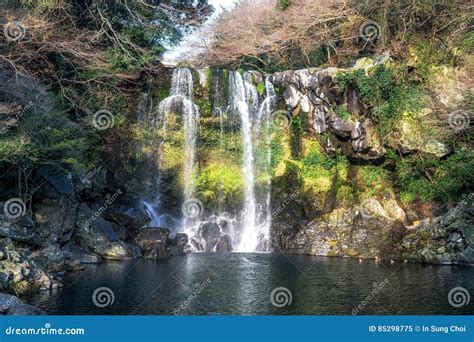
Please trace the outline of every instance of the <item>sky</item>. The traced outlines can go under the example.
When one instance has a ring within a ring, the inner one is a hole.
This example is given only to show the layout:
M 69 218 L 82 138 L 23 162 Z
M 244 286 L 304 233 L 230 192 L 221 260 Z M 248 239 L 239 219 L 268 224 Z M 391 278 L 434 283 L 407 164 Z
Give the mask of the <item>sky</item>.
M 162 62 L 166 65 L 175 65 L 196 55 L 201 51 L 192 44 L 203 40 L 204 32 L 208 30 L 219 17 L 223 10 L 228 10 L 232 8 L 237 0 L 209 0 L 208 2 L 213 6 L 215 10 L 213 13 L 203 25 L 186 34 L 181 42 L 176 46 L 172 47 L 168 47 L 168 51 L 163 55 Z

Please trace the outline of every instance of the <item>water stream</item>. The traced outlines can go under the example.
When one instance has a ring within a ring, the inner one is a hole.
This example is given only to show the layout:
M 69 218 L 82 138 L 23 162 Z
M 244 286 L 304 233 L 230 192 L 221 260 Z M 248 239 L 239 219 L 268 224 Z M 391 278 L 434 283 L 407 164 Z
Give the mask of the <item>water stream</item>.
M 208 227 L 203 228 L 207 221 L 218 225 L 222 235 L 227 235 L 231 242 L 233 251 L 242 252 L 268 252 L 271 220 L 271 183 L 270 179 L 271 161 L 271 136 L 269 131 L 276 102 L 275 90 L 268 76 L 265 80 L 265 94 L 259 95 L 251 72 L 229 71 L 228 93 L 229 97 L 227 106 L 223 103 L 221 75 L 218 71 L 213 79 L 214 107 L 211 114 L 219 116 L 220 132 L 220 150 L 224 151 L 224 138 L 226 127 L 240 130 L 242 149 L 242 161 L 241 170 L 244 183 L 242 208 L 232 215 L 220 209 L 216 212 L 201 212 L 199 217 L 189 217 L 186 213 L 190 208 L 203 211 L 196 197 L 195 184 L 198 173 L 197 166 L 197 157 L 200 115 L 199 109 L 194 102 L 193 72 L 187 68 L 176 68 L 173 73 L 170 95 L 159 104 L 157 114 L 163 132 L 166 132 L 166 124 L 172 112 L 182 117 L 183 133 L 183 192 L 184 206 L 181 230 L 188 234 L 192 242 L 191 246 L 194 251 L 210 250 L 205 246 L 209 243 L 203 235 L 208 235 Z M 154 203 L 145 202 L 146 210 L 152 218 L 152 225 L 161 225 L 163 214 L 157 212 L 161 197 L 158 192 Z M 198 73 L 201 86 L 207 83 L 206 72 L 201 69 Z M 257 176 L 265 176 L 265 182 L 260 185 L 259 196 L 257 196 Z M 265 160 L 256 167 L 256 153 L 265 156 Z M 225 222 L 225 232 L 221 222 Z

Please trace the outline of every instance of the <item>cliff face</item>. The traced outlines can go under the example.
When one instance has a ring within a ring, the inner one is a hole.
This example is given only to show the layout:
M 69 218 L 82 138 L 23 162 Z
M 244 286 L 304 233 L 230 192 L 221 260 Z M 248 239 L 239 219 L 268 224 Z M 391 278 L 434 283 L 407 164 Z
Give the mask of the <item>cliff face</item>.
M 399 92 L 386 72 L 386 58 L 376 62 L 367 59 L 357 62 L 353 69 L 319 68 L 280 72 L 268 77 L 256 72 L 247 73 L 243 78 L 255 88 L 247 98 L 261 106 L 252 119 L 261 120 L 269 104 L 272 113 L 267 123 L 252 132 L 255 169 L 255 202 L 266 222 L 271 222 L 269 237 L 264 246 L 267 250 L 298 254 L 404 260 L 434 263 L 474 263 L 472 194 L 460 202 L 448 201 L 439 205 L 430 197 L 439 186 L 447 184 L 456 191 L 466 191 L 456 181 L 458 166 L 470 160 L 419 128 L 432 104 L 449 107 L 455 97 L 445 91 L 440 101 L 435 90 L 421 108 L 399 108 L 404 104 L 394 100 L 392 94 Z M 103 158 L 112 161 L 88 174 L 50 175 L 36 195 L 30 215 L 11 217 L 6 211 L 0 215 L 0 287 L 14 294 L 60 286 L 56 273 L 81 268 L 83 264 L 143 257 L 160 258 L 185 252 L 187 243 L 197 250 L 224 252 L 235 250 L 234 229 L 241 218 L 246 184 L 242 169 L 243 161 L 242 123 L 238 113 L 229 104 L 236 95 L 229 83 L 229 72 L 221 70 L 193 70 L 193 103 L 199 108 L 195 162 L 192 166 L 194 197 L 201 205 L 195 236 L 169 235 L 180 227 L 183 216 L 182 206 L 187 179 L 185 172 L 187 139 L 183 127 L 186 123 L 178 103 L 171 106 L 165 120 L 159 104 L 172 95 L 172 70 L 144 84 L 141 95 L 129 100 L 131 111 L 126 115 L 131 123 L 126 133 L 118 134 L 103 149 Z M 414 155 L 429 161 L 420 172 L 413 160 Z M 120 139 L 129 141 L 127 150 L 117 151 L 114 146 Z M 142 230 L 158 223 L 165 228 Z M 382 86 L 372 87 L 379 80 Z M 460 163 L 451 165 L 450 159 Z
M 405 110 L 386 130 L 381 129 L 382 119 L 376 115 L 377 107 L 367 101 L 370 91 L 361 87 L 356 81 L 347 82 L 354 75 L 369 82 L 379 82 L 370 75 L 390 67 L 388 57 L 381 57 L 375 61 L 368 59 L 359 60 L 352 69 L 318 68 L 280 72 L 269 76 L 278 95 L 271 133 L 271 170 L 257 174 L 256 197 L 261 199 L 269 176 L 271 180 L 271 248 L 288 253 L 404 260 L 439 263 L 472 263 L 469 212 L 457 213 L 465 228 L 458 228 L 448 225 L 435 229 L 445 213 L 456 206 L 455 202 L 444 206 L 430 200 L 423 201 L 415 191 L 410 192 L 400 186 L 399 163 L 419 154 L 439 160 L 450 157 L 451 149 L 435 136 L 420 131 L 423 117 L 438 100 L 438 94 L 431 94 L 418 113 Z M 200 109 L 196 196 L 204 205 L 205 227 L 212 226 L 216 231 L 227 232 L 230 217 L 237 216 L 242 207 L 244 183 L 242 175 L 242 149 L 240 133 L 240 119 L 228 113 L 229 99 L 233 96 L 229 91 L 229 72 L 220 70 L 202 70 L 194 73 L 194 100 Z M 171 122 L 176 125 L 167 132 L 168 140 L 163 146 L 163 157 L 160 169 L 166 176 L 160 187 L 164 203 L 180 203 L 182 183 L 183 147 L 179 113 Z M 265 75 L 252 71 L 252 81 L 258 88 L 259 104 L 265 101 Z M 264 141 L 257 140 L 255 147 L 257 159 L 261 157 L 259 148 L 264 147 Z M 209 236 L 209 241 L 218 241 L 223 237 L 216 233 Z M 394 118 L 401 109 L 392 108 Z M 449 106 L 449 101 L 444 94 L 444 105 Z
M 373 114 L 377 109 L 366 103 L 356 82 L 343 85 L 345 75 L 357 73 L 368 75 L 376 68 L 384 67 L 388 60 L 382 58 L 375 62 L 368 59 L 359 60 L 352 69 L 310 69 L 281 72 L 273 75 L 274 83 L 280 87 L 285 107 L 291 114 L 292 119 L 305 118 L 303 129 L 293 130 L 291 141 L 299 141 L 291 156 L 286 161 L 286 169 L 274 182 L 274 201 L 282 204 L 272 222 L 274 247 L 288 253 L 333 256 L 407 260 L 435 263 L 473 263 L 472 254 L 472 195 L 444 216 L 439 216 L 445 209 L 440 206 L 418 202 L 414 204 L 404 200 L 403 194 L 397 183 L 399 176 L 396 171 L 398 159 L 391 161 L 390 152 L 397 151 L 402 154 L 419 153 L 442 159 L 450 153 L 450 149 L 443 143 L 426 134 L 415 135 L 423 117 L 419 117 L 420 122 L 413 123 L 403 117 L 382 136 L 380 118 Z M 288 194 L 297 192 L 296 201 L 287 201 Z M 334 163 L 327 163 L 327 157 L 336 156 Z M 436 95 L 432 95 L 431 104 L 437 100 Z

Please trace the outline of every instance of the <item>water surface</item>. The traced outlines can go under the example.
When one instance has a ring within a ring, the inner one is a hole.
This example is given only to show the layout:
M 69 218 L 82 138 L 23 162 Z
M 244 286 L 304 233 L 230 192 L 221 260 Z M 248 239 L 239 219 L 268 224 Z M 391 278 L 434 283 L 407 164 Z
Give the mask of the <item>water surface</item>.
M 358 314 L 400 315 L 423 314 L 443 314 L 447 315 L 474 314 L 472 299 L 470 305 L 455 309 L 448 303 L 448 293 L 454 287 L 461 286 L 474 294 L 474 272 L 472 268 L 459 266 L 442 266 L 401 263 L 377 263 L 373 261 L 359 261 L 355 259 L 300 256 L 288 256 L 280 254 L 207 254 L 203 253 L 177 257 L 156 261 L 111 262 L 98 265 L 90 265 L 84 271 L 68 273 L 64 278 L 65 287 L 49 292 L 35 295 L 26 299 L 30 303 L 39 306 L 49 314 L 64 315 L 76 314 L 127 315 L 170 315 L 174 314 L 189 315 L 333 315 L 337 314 L 351 315 L 360 304 Z M 102 308 L 97 307 L 92 300 L 94 291 L 102 286 L 112 289 L 115 298 L 112 305 Z M 281 307 L 275 307 L 270 300 L 271 292 L 278 287 L 287 288 L 291 293 L 291 304 Z

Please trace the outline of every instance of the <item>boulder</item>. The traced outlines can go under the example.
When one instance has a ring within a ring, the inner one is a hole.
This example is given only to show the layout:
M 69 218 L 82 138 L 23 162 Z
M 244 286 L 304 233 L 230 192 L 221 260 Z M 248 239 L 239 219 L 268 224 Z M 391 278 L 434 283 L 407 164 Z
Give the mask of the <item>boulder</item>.
M 0 314 L 3 315 L 44 315 L 45 313 L 41 310 L 36 307 L 26 304 L 19 299 L 15 296 L 7 294 L 0 293 Z
M 44 270 L 48 272 L 53 272 L 53 273 L 83 269 L 79 260 L 75 259 L 71 253 L 67 251 L 61 249 L 58 244 L 53 244 L 42 248 L 36 251 L 31 252 L 28 256 L 29 259 L 35 262 L 35 264 L 42 268 Z
M 338 208 L 328 214 L 322 215 L 305 226 L 300 226 L 296 231 L 289 227 L 284 231 L 273 232 L 275 241 L 280 249 L 287 253 L 329 256 L 336 256 L 389 259 L 402 259 L 401 242 L 406 230 L 402 223 L 386 218 L 382 207 L 378 201 L 376 202 L 366 203 L 364 207 L 356 205 L 348 208 Z
M 462 202 L 442 216 L 436 218 L 426 223 L 418 225 L 414 231 L 403 240 L 404 256 L 407 259 L 421 262 L 441 264 L 474 264 L 474 215 L 465 202 Z
M 230 252 L 231 252 L 233 248 L 232 245 L 232 240 L 230 236 L 228 235 L 224 235 L 219 238 L 219 240 L 216 245 L 215 251 L 219 253 Z
M 100 215 L 100 211 L 94 211 L 85 204 L 81 204 L 78 210 L 77 221 L 77 231 L 75 235 L 75 242 L 87 252 L 92 252 L 101 256 L 102 258 L 110 260 L 125 260 L 134 258 L 130 245 L 120 240 L 111 223 L 103 219 Z
M 199 231 L 199 236 L 201 237 L 203 246 L 204 246 L 204 251 L 209 252 L 214 251 L 215 247 L 219 240 L 222 235 L 220 227 L 217 223 L 213 222 L 205 222 L 200 225 Z
M 62 244 L 67 242 L 71 239 L 75 225 L 78 204 L 73 200 L 65 200 L 63 201 L 44 201 L 36 205 L 34 209 L 35 229 L 34 237 L 32 243 L 42 246 L 48 246 L 52 244 L 58 243 Z
M 4 215 L 0 214 L 0 237 L 9 238 L 15 241 L 27 242 L 32 240 L 34 232 L 33 223 L 27 217 L 23 217 L 16 220 L 12 220 Z
M 94 253 L 89 253 L 87 252 L 76 244 L 72 242 L 70 242 L 64 246 L 63 250 L 71 255 L 72 259 L 77 260 L 79 263 L 84 264 L 97 264 L 101 262 L 102 258 L 98 255 Z
M 188 243 L 189 239 L 187 234 L 181 233 L 177 233 L 174 238 L 170 240 L 169 245 L 172 246 L 186 246 Z
M 114 222 L 119 225 L 125 228 L 130 235 L 134 235 L 142 228 L 149 224 L 151 220 L 147 215 L 138 209 L 121 206 L 116 206 L 106 212 L 105 217 L 108 220 Z
M 16 247 L 11 239 L 0 239 L 0 291 L 5 291 L 14 294 L 22 294 L 28 292 L 34 292 L 40 290 L 46 290 L 50 288 L 52 284 L 51 277 L 47 274 L 32 261 L 25 257 Z
M 148 259 L 160 259 L 169 257 L 169 252 L 167 248 L 167 245 L 170 234 L 170 230 L 166 228 L 144 228 L 140 229 L 138 234 L 135 238 L 135 240 L 139 247 L 140 247 L 144 257 Z
M 69 174 L 67 175 L 54 175 L 47 177 L 48 182 L 61 194 L 66 195 L 70 195 L 74 194 L 74 188 L 72 176 L 73 175 Z

